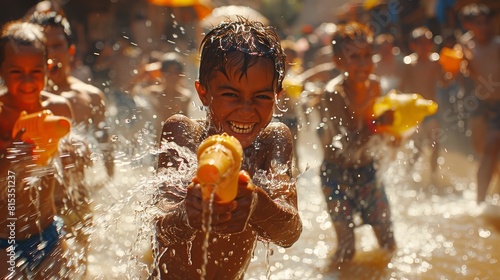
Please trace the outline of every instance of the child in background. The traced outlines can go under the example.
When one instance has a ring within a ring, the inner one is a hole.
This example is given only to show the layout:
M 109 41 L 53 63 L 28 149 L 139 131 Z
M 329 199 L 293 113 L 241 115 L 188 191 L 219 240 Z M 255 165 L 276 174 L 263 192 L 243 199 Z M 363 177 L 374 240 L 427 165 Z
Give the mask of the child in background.
M 332 260 L 334 266 L 351 261 L 355 254 L 355 214 L 359 213 L 364 224 L 368 224 L 372 226 L 380 247 L 392 251 L 396 246 L 393 234 L 390 207 L 384 188 L 376 178 L 377 167 L 376 162 L 377 158 L 372 148 L 374 141 L 380 140 L 385 135 L 373 133 L 373 103 L 381 94 L 380 85 L 372 74 L 374 67 L 372 59 L 372 38 L 367 28 L 356 22 L 351 22 L 337 26 L 332 38 L 333 50 L 333 60 L 337 67 L 343 74 L 333 79 L 326 85 L 318 108 L 323 121 L 318 132 L 323 146 L 324 158 L 320 172 L 321 182 L 329 213 L 333 222 L 337 237 L 337 248 Z M 380 116 L 375 122 L 382 124 L 391 124 L 393 116 L 390 110 Z
M 404 58 L 404 65 L 402 71 L 400 91 L 406 93 L 419 93 L 423 98 L 437 102 L 437 86 L 445 86 L 445 74 L 442 70 L 438 61 L 439 55 L 433 52 L 433 33 L 426 27 L 418 27 L 413 30 L 409 37 L 409 47 L 412 53 Z M 425 119 L 418 128 L 416 133 L 413 134 L 415 143 L 420 152 L 424 145 L 430 141 L 431 154 L 430 161 L 431 180 L 434 184 L 438 178 L 438 161 L 440 145 L 439 140 L 440 128 L 437 116 L 433 115 Z
M 114 165 L 112 157 L 112 148 L 109 139 L 108 126 L 105 119 L 106 107 L 104 93 L 98 88 L 88 83 L 82 81 L 71 75 L 71 64 L 77 51 L 73 41 L 74 37 L 69 22 L 65 16 L 55 11 L 48 11 L 46 12 L 34 12 L 32 15 L 28 16 L 28 20 L 42 26 L 47 39 L 47 47 L 48 57 L 51 64 L 49 65 L 47 89 L 50 92 L 63 97 L 70 101 L 75 115 L 74 123 L 83 127 L 85 132 L 90 132 L 90 136 L 95 140 L 88 142 L 97 142 L 98 150 L 104 154 L 105 162 L 109 177 L 114 175 Z
M 286 62 L 284 84 L 284 89 L 278 100 L 278 105 L 275 111 L 277 115 L 277 119 L 288 126 L 293 136 L 294 151 L 293 172 L 294 178 L 300 170 L 299 165 L 299 158 L 297 146 L 299 127 L 300 110 L 302 110 L 301 100 L 301 96 L 303 89 L 303 82 L 299 76 L 303 71 L 301 58 L 299 58 L 296 50 L 295 41 L 291 40 L 283 40 L 281 44 L 286 56 Z
M 181 56 L 175 52 L 164 53 L 160 58 L 160 61 L 154 63 L 159 65 L 158 73 L 160 79 L 154 84 L 141 89 L 137 90 L 147 101 L 151 108 L 154 115 L 151 119 L 154 130 L 162 127 L 167 118 L 177 113 L 188 115 L 189 107 L 192 96 L 191 91 L 185 86 L 185 71 L 184 63 Z M 160 137 L 159 133 L 156 133 L 158 140 Z
M 39 26 L 28 23 L 10 22 L 4 27 L 0 41 L 0 73 L 6 88 L 0 95 L 0 180 L 2 184 L 0 196 L 0 264 L 0 278 L 7 279 L 8 275 L 15 279 L 35 277 L 42 279 L 59 278 L 64 277 L 67 263 L 66 243 L 62 236 L 60 223 L 56 220 L 55 200 L 54 196 L 55 186 L 54 168 L 51 163 L 38 167 L 31 155 L 34 146 L 21 140 L 22 131 L 12 138 L 13 127 L 21 112 L 33 113 L 48 109 L 55 115 L 72 119 L 73 115 L 69 104 L 65 98 L 44 92 L 47 56 L 45 49 L 45 37 Z
M 399 88 L 400 82 L 400 73 L 401 73 L 403 64 L 400 55 L 400 49 L 395 44 L 395 40 L 393 34 L 386 33 L 375 36 L 374 42 L 375 54 L 373 58 L 375 65 L 374 74 L 380 77 L 380 82 L 383 96 L 392 90 Z
M 477 174 L 477 204 L 485 200 L 494 171 L 497 165 L 500 148 L 500 88 L 499 84 L 500 78 L 500 36 L 496 36 L 494 32 L 493 13 L 486 5 L 474 3 L 461 8 L 460 18 L 464 27 L 468 30 L 460 39 L 465 57 L 468 63 L 467 71 L 473 82 L 471 91 L 478 104 L 477 109 L 472 113 L 470 124 L 473 146 L 480 157 L 479 168 Z
M 60 216 L 64 221 L 66 235 L 67 239 L 74 239 L 76 244 L 83 253 L 80 257 L 81 263 L 80 268 L 86 267 L 93 218 L 90 200 L 91 186 L 85 183 L 85 169 L 94 165 L 90 159 L 90 151 L 88 143 L 93 143 L 93 151 L 103 153 L 109 177 L 113 175 L 113 162 L 110 157 L 111 152 L 105 116 L 105 109 L 104 93 L 99 89 L 76 78 L 71 75 L 71 62 L 76 52 L 71 29 L 68 20 L 61 14 L 53 11 L 35 12 L 29 17 L 29 21 L 40 25 L 43 29 L 46 38 L 47 54 L 51 64 L 48 73 L 48 81 L 47 86 L 49 91 L 66 99 L 71 103 L 75 116 L 74 122 L 77 126 L 78 140 L 76 134 L 61 141 L 60 145 L 70 152 L 61 158 L 65 166 L 71 168 L 65 169 L 61 182 L 64 186 L 56 194 L 56 206 Z
M 156 238 L 159 245 L 156 255 L 157 272 L 164 279 L 199 279 L 201 274 L 202 279 L 242 279 L 249 264 L 257 240 L 271 242 L 283 247 L 289 247 L 300 237 L 302 226 L 297 207 L 297 196 L 295 184 L 291 176 L 293 151 L 292 136 L 288 127 L 281 122 L 271 122 L 278 93 L 282 91 L 285 57 L 276 32 L 271 27 L 239 17 L 236 21 L 223 22 L 207 33 L 201 44 L 201 60 L 199 78 L 195 85 L 199 97 L 208 110 L 206 119 L 194 119 L 178 114 L 167 119 L 162 132 L 162 150 L 158 162 L 158 175 L 171 171 L 179 173 L 189 167 L 195 168 L 198 163 L 181 153 L 186 150 L 195 154 L 200 143 L 211 135 L 226 133 L 238 139 L 244 150 L 244 157 L 239 177 L 237 198 L 228 203 L 214 202 L 211 206 L 210 229 L 210 233 L 203 230 L 203 202 L 201 187 L 194 175 L 183 179 L 184 183 L 170 185 L 165 181 L 163 187 L 165 191 L 159 205 L 163 212 L 157 220 Z M 206 236 L 208 241 L 205 263 L 203 250 Z M 178 151 L 173 144 L 180 146 Z

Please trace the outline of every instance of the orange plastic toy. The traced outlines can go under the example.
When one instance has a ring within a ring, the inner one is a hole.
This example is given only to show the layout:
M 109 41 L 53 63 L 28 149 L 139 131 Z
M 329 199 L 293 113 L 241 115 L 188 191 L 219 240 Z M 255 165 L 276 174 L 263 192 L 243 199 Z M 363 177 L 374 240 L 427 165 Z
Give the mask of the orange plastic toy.
M 25 132 L 21 135 L 21 140 L 26 141 L 31 141 L 35 144 L 35 148 L 33 151 L 37 164 L 42 165 L 46 164 L 51 157 L 57 152 L 59 140 L 70 132 L 71 124 L 67 118 L 58 116 L 54 116 L 50 110 L 44 110 L 39 112 L 28 114 L 24 110 L 20 115 L 14 126 L 12 133 L 13 138 L 17 135 L 20 130 L 24 128 Z
M 397 137 L 407 136 L 406 135 L 412 132 L 412 128 L 415 128 L 418 124 L 422 122 L 425 117 L 435 114 L 437 112 L 438 106 L 434 101 L 425 99 L 420 94 L 414 93 L 398 93 L 395 91 L 391 91 L 386 95 L 379 97 L 375 102 L 373 108 L 373 118 L 375 119 L 382 115 L 386 111 L 390 110 L 394 111 L 393 125 L 380 125 L 376 127 L 376 132 L 382 132 L 389 133 Z
M 243 150 L 241 144 L 236 138 L 225 133 L 218 135 L 213 135 L 202 142 L 197 151 L 198 163 L 197 177 L 202 187 L 203 196 L 206 200 L 210 199 L 215 186 L 215 193 L 214 200 L 218 202 L 224 203 L 232 201 L 237 196 L 237 190 L 239 173 L 243 156 Z
M 446 47 L 443 47 L 440 53 L 439 62 L 444 71 L 449 72 L 453 74 L 457 74 L 460 71 L 461 65 L 463 58 L 463 52 L 459 50 Z

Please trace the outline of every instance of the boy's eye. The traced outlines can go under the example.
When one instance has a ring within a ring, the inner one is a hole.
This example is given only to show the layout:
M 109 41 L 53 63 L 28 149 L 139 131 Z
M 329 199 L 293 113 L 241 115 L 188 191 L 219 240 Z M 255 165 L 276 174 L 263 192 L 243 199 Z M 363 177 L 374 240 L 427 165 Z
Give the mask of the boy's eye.
M 273 100 L 274 98 L 274 93 L 270 92 L 272 93 L 266 93 L 257 95 L 256 98 L 266 100 Z
M 230 97 L 237 97 L 237 94 L 236 94 L 232 92 L 225 92 L 221 94 L 221 96 Z

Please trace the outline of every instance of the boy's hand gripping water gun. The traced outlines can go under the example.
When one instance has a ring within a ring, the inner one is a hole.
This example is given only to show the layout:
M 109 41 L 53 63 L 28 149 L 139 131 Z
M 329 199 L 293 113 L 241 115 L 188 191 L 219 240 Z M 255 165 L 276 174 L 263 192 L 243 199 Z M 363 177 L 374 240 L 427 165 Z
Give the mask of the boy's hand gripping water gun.
M 385 112 L 391 110 L 394 112 L 393 117 L 393 123 L 390 125 L 375 125 L 374 131 L 382 133 L 389 133 L 399 138 L 405 136 L 409 133 L 428 116 L 435 114 L 437 112 L 438 106 L 434 101 L 425 99 L 420 94 L 414 93 L 398 93 L 393 90 L 386 95 L 378 98 L 375 102 L 373 108 L 373 120 L 375 120 Z
M 214 135 L 204 140 L 200 145 L 197 152 L 198 162 L 197 178 L 202 187 L 202 191 L 203 199 L 209 200 L 214 191 L 214 201 L 221 203 L 226 203 L 235 199 L 238 191 L 238 181 L 243 155 L 243 150 L 241 144 L 236 138 L 225 133 L 218 135 Z
M 28 115 L 26 111 L 21 112 L 20 116 L 14 125 L 12 133 L 13 138 L 23 129 L 25 130 L 21 137 L 22 141 L 34 143 L 35 147 L 33 151 L 33 155 L 38 165 L 45 165 L 51 157 L 57 152 L 59 140 L 70 132 L 71 124 L 67 118 L 53 115 L 53 114 L 49 109 L 34 113 Z

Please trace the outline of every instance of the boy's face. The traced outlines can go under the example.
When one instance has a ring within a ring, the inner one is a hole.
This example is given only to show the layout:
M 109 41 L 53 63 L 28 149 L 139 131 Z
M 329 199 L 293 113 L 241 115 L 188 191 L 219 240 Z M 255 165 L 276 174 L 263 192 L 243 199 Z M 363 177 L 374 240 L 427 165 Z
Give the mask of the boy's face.
M 373 52 L 371 45 L 367 43 L 357 43 L 352 42 L 344 45 L 342 51 L 338 54 L 334 55 L 334 61 L 339 69 L 346 73 L 347 71 L 349 79 L 355 82 L 364 82 L 368 79 L 370 74 L 373 72 L 374 66 L 372 58 Z
M 164 69 L 161 70 L 161 73 L 164 79 L 166 84 L 171 85 L 172 85 L 178 84 L 179 80 L 181 80 L 181 74 L 178 69 L 175 65 L 170 65 Z
M 62 27 L 49 26 L 45 28 L 46 42 L 48 58 L 51 63 L 49 66 L 48 76 L 56 85 L 62 83 L 66 79 L 72 55 L 74 54 L 74 46 L 69 47 Z
M 13 45 L 10 43 L 5 44 L 5 59 L 1 66 L 1 75 L 8 90 L 8 93 L 11 95 L 18 106 L 23 107 L 19 109 L 27 108 L 36 103 L 40 103 L 40 92 L 44 89 L 45 83 L 45 73 L 46 59 L 43 51 L 33 46 L 19 45 Z
M 260 133 L 271 121 L 275 102 L 274 83 L 274 66 L 270 60 L 263 58 L 259 58 L 259 61 L 248 69 L 247 74 L 241 77 L 241 73 L 236 71 L 234 67 L 227 68 L 227 76 L 220 72 L 216 71 L 207 88 L 203 88 L 199 82 L 196 82 L 196 88 L 203 105 L 208 106 L 210 110 L 210 118 L 218 133 L 225 132 L 235 137 L 240 141 L 241 145 L 245 148 L 251 145 Z
M 465 26 L 469 30 L 473 31 L 475 37 L 480 40 L 484 41 L 488 41 L 493 35 L 494 34 L 493 30 L 493 26 L 494 26 L 491 21 L 488 17 L 484 15 L 481 15 L 466 23 Z

